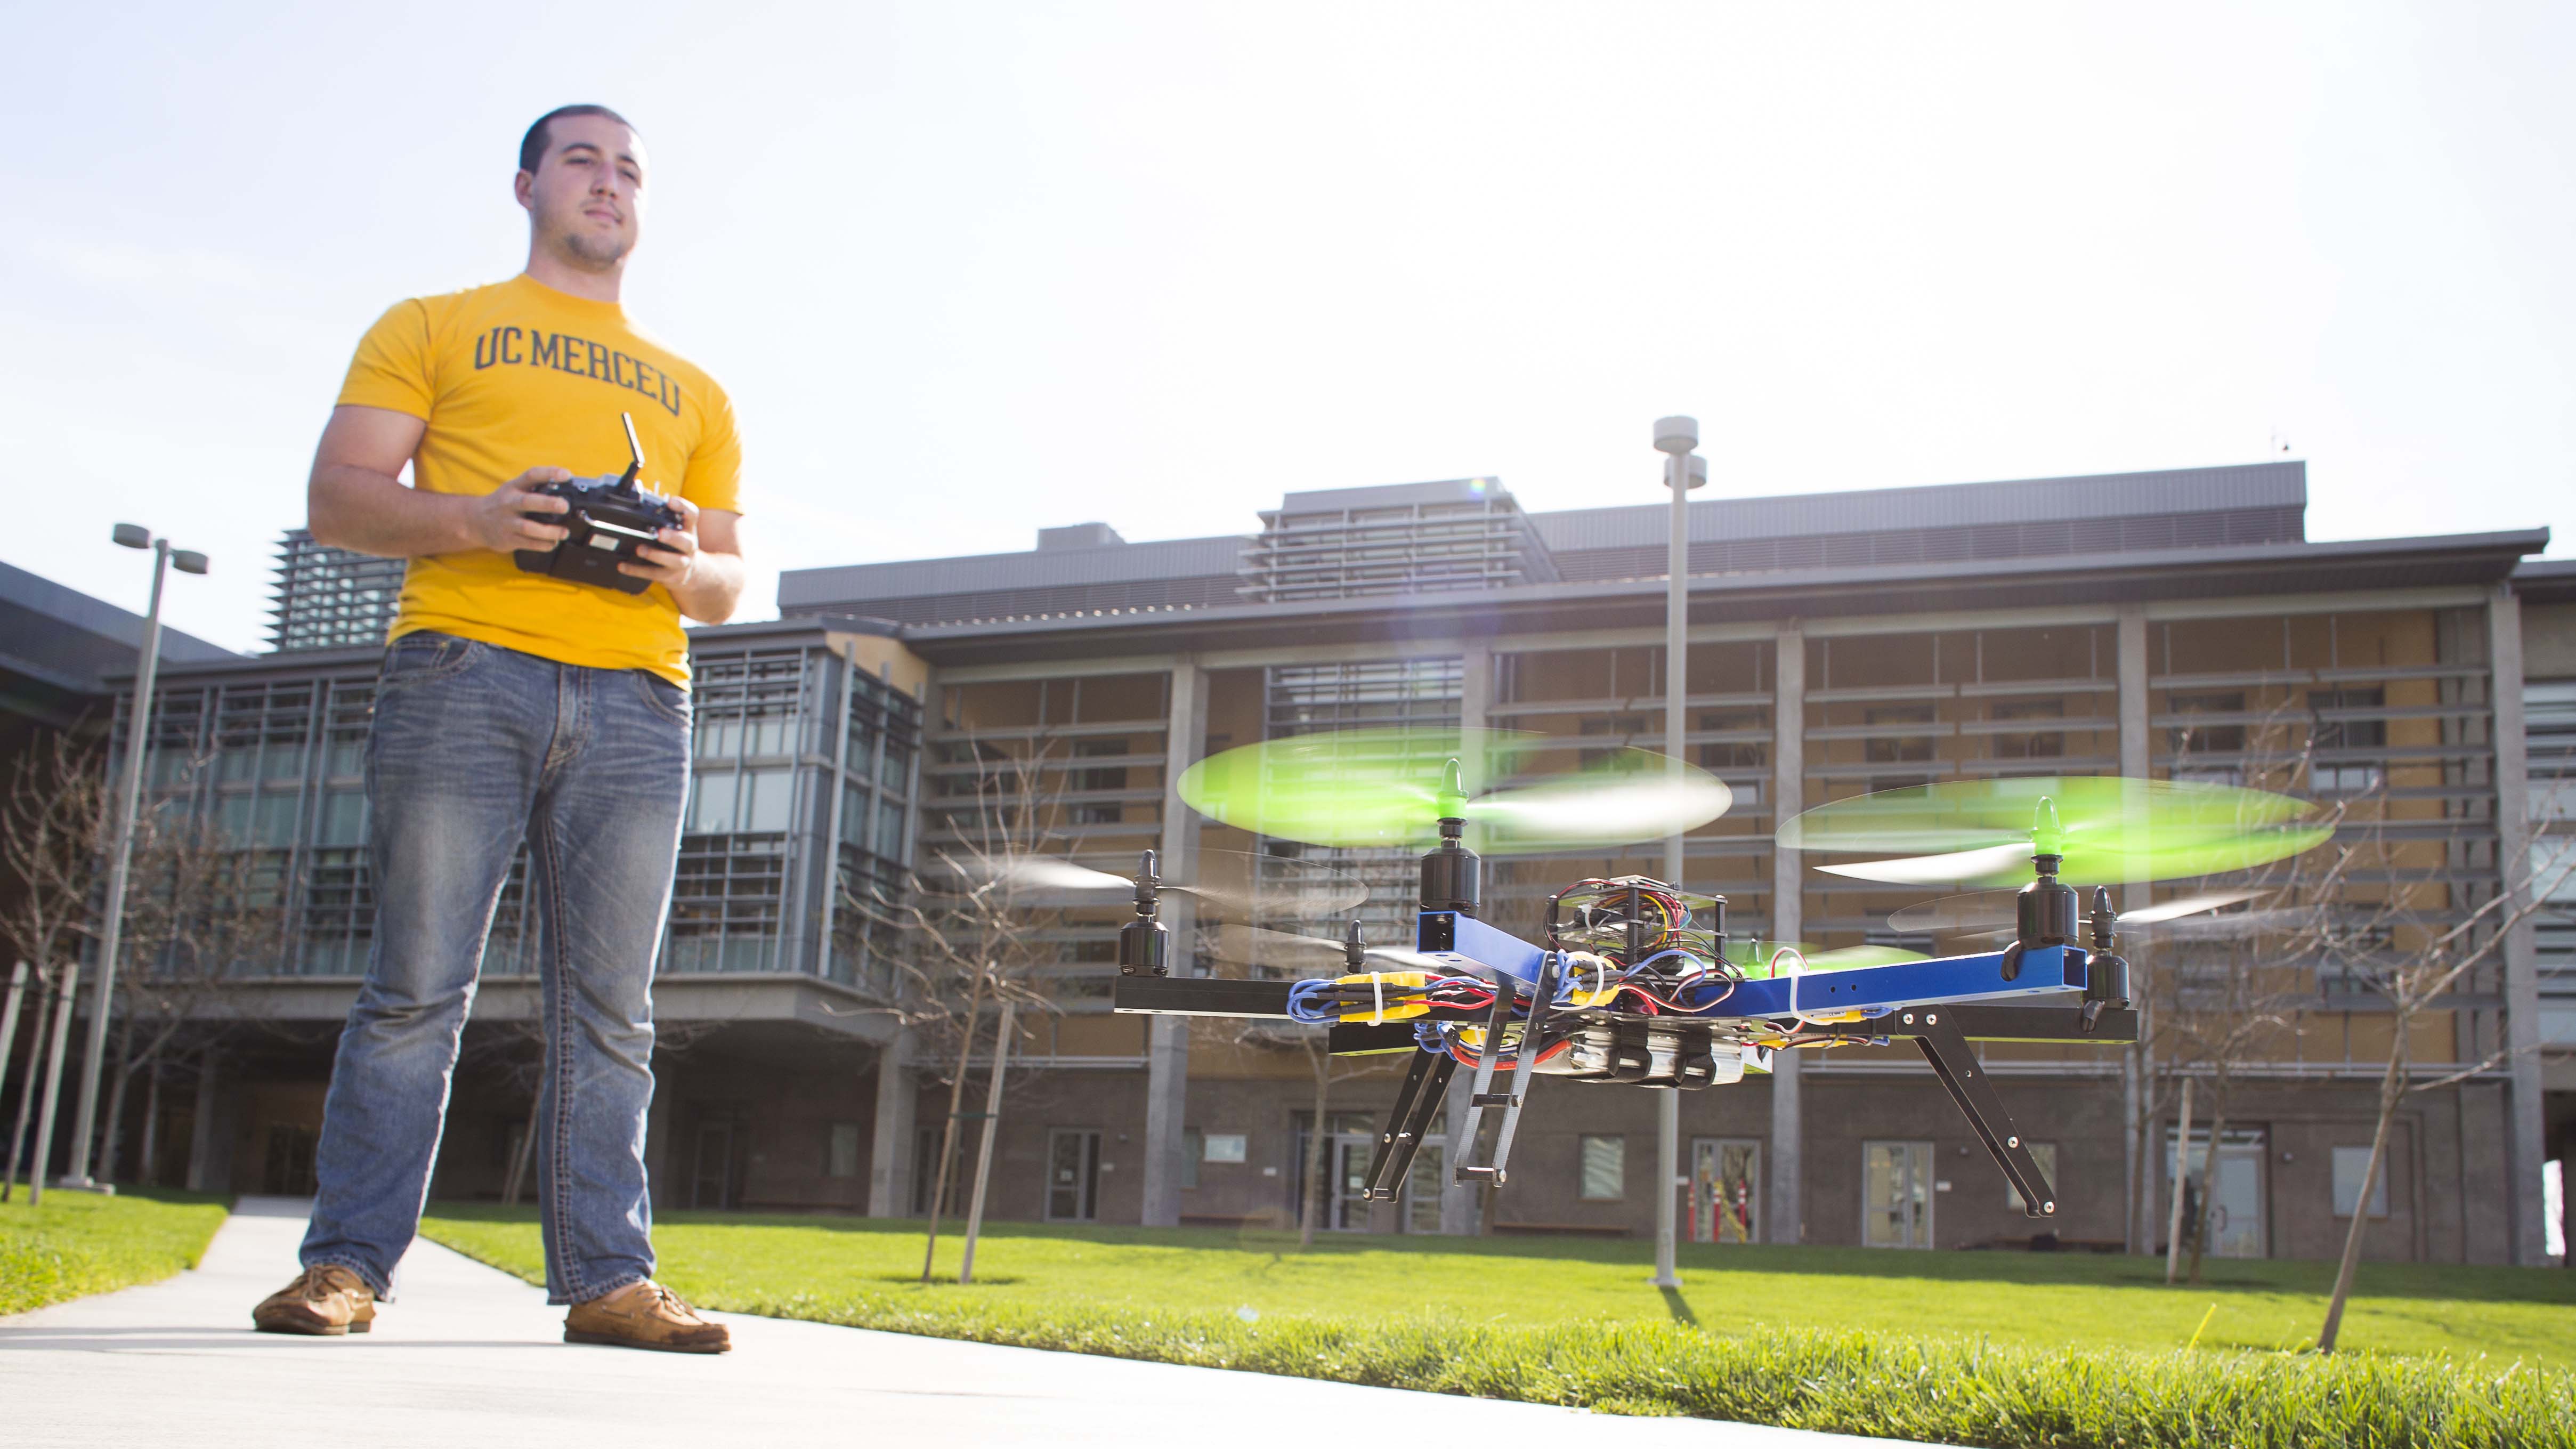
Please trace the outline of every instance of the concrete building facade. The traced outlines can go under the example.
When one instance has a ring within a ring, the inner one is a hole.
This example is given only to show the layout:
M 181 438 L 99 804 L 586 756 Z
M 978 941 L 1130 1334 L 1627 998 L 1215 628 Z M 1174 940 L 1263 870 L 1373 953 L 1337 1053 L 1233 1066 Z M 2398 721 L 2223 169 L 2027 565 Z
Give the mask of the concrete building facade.
M 1734 787 L 1736 807 L 1687 840 L 1687 886 L 1727 896 L 1733 928 L 1771 941 L 1951 948 L 1892 929 L 1888 915 L 1928 894 L 1822 875 L 1771 840 L 1779 819 L 1871 788 L 2020 774 L 2111 774 L 2241 782 L 2342 803 L 2342 840 L 2375 851 L 2374 897 L 2404 932 L 2546 880 L 2576 763 L 2576 576 L 2540 561 L 2546 531 L 2322 543 L 2304 538 L 2302 464 L 1693 503 L 1688 676 L 1665 677 L 1663 504 L 1529 514 L 1493 479 L 1292 494 L 1249 536 L 1129 543 L 1104 524 L 1044 530 L 1028 552 L 794 571 L 781 578 L 779 622 L 698 631 L 700 764 L 658 1000 L 668 1039 L 651 1142 L 664 1204 L 913 1214 L 925 1207 L 950 1070 L 897 1028 L 879 939 L 845 902 L 974 839 L 998 773 L 1039 782 L 1052 848 L 1108 871 L 1152 847 L 1175 878 L 1326 857 L 1373 886 L 1364 917 L 1382 941 L 1407 929 L 1409 860 L 1300 850 L 1196 818 L 1173 791 L 1180 769 L 1226 747 L 1337 725 L 1488 726 L 1660 749 L 1666 692 L 1685 693 L 1692 758 Z M 1351 1188 L 1397 1082 L 1392 1066 L 1341 1062 L 1319 1115 L 1313 1059 L 1234 1025 L 1110 1014 L 1117 910 L 1070 909 L 1051 924 L 1050 1009 L 1023 1031 L 997 1147 L 992 1212 L 1002 1217 L 1266 1227 L 1293 1220 L 1312 1136 L 1324 1137 L 1326 1226 L 1385 1232 L 1646 1234 L 1655 1217 L 1654 1102 L 1646 1093 L 1551 1082 L 1532 1099 L 1509 1186 L 1486 1202 L 1444 1181 L 1454 1142 L 1428 1149 L 1399 1203 L 1365 1205 Z M 2529 918 L 2409 1041 L 2425 1089 L 2400 1114 L 2390 1172 L 2366 1204 L 2349 1190 L 2390 1034 L 2386 1006 L 2338 971 L 2176 939 L 2135 953 L 2179 993 L 2261 988 L 2295 1025 L 2231 1056 L 2230 1120 L 2212 1160 L 2215 1252 L 2325 1257 L 2358 1210 L 2374 1257 L 2459 1262 L 2539 1261 L 2543 1165 L 2576 1145 L 2576 936 L 2546 912 Z M 292 1191 L 365 937 L 334 745 L 361 719 L 372 651 L 334 648 L 165 667 L 164 702 L 153 779 L 278 853 L 294 937 L 225 992 L 214 1068 L 162 1097 L 162 1141 L 195 1140 L 199 1180 Z M 2024 1244 L 2031 1230 L 1971 1132 L 1917 1061 L 1868 1048 L 1808 1054 L 1774 1077 L 1683 1096 L 1685 1222 L 1699 1239 L 1945 1248 Z M 1994 1047 L 1987 1066 L 2056 1180 L 2063 1244 L 2153 1247 L 2173 1169 L 2172 1062 L 2148 1052 Z M 526 964 L 505 898 L 436 1190 L 460 1197 L 497 1193 L 522 1134 Z M 1493 863 L 1487 915 L 1526 930 L 1553 890 L 1584 876 L 1659 869 L 1659 843 Z M 1180 959 L 1235 970 L 1223 928 L 1179 922 Z M 230 750 L 255 727 L 269 743 L 245 765 Z

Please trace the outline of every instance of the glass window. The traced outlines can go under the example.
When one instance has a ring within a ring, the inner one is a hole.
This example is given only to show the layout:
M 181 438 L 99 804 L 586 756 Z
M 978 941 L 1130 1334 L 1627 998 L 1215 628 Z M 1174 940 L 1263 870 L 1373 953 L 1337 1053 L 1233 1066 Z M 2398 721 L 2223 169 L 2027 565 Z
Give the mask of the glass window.
M 2369 1164 L 2370 1148 L 2366 1145 L 2354 1146 L 2337 1146 L 2332 1149 L 2333 1214 L 2338 1217 L 2350 1218 L 2360 1197 L 2360 1184 Z M 2372 1185 L 2369 1214 L 2373 1219 L 2389 1216 L 2388 1165 L 2384 1162 Z
M 1179 1186 L 1184 1190 L 1196 1189 L 1199 1185 L 1199 1169 L 1205 1149 L 1205 1135 L 1200 1129 L 1185 1128 L 1183 1132 L 1182 1160 Z
M 2056 1143 L 2029 1143 L 2029 1150 L 2047 1181 L 2047 1186 L 2056 1193 L 2056 1200 L 2064 1200 L 2063 1185 L 2057 1174 L 2058 1153 Z M 2026 1206 L 2020 1192 L 2007 1181 L 2007 1204 L 2015 1212 L 2023 1212 Z
M 904 849 L 903 813 L 900 806 L 892 802 L 881 802 L 879 809 L 879 818 L 875 853 L 888 858 L 901 859 Z
M 862 776 L 870 774 L 874 769 L 875 729 L 862 708 L 854 704 L 849 723 L 846 766 L 851 773 Z
M 334 777 L 349 777 L 363 774 L 365 739 L 363 735 L 344 734 L 334 737 L 329 747 L 327 773 Z
M 1932 1144 L 1925 1142 L 1868 1142 L 1864 1144 L 1863 1242 L 1865 1246 L 1925 1249 L 1932 1247 Z
M 1996 734 L 1992 738 L 1992 757 L 1999 759 L 2030 759 L 2056 758 L 2064 756 L 2064 734 L 2056 732 Z M 2064 717 L 2064 701 L 2053 699 L 2018 701 L 1999 701 L 1990 706 L 1990 718 L 1996 721 L 2058 720 Z
M 2214 721 L 2206 724 L 2188 718 L 2170 731 L 2170 750 L 2177 758 L 2172 771 L 2173 779 L 2209 783 L 2235 784 L 2242 774 L 2236 765 L 2196 761 L 2191 757 L 2240 754 L 2247 749 L 2247 730 L 2241 718 L 2247 707 L 2243 693 L 2174 693 L 2169 697 L 2170 711 L 2179 716 L 2216 716 Z
M 273 791 L 259 795 L 256 810 L 256 842 L 262 846 L 285 847 L 294 844 L 298 799 L 294 793 Z
M 868 791 L 859 786 L 846 784 L 843 789 L 842 815 L 840 825 L 842 842 L 865 849 L 868 843 L 868 828 L 870 820 Z
M 1624 1198 L 1625 1182 L 1625 1137 L 1587 1135 L 1580 1138 L 1579 1195 L 1585 1201 L 1614 1201 Z
M 745 722 L 744 752 L 745 756 L 777 756 L 789 753 L 790 717 L 783 715 L 764 715 Z
M 1219 1133 L 1202 1135 L 1202 1160 L 1207 1162 L 1240 1164 L 1247 1160 L 1247 1135 L 1238 1133 Z
M 750 832 L 774 832 L 787 830 L 790 825 L 794 773 L 791 769 L 774 768 L 745 771 L 745 798 L 740 808 L 738 829 Z
M 230 842 L 237 845 L 254 844 L 253 827 L 254 797 L 247 794 L 234 794 L 221 799 L 217 807 L 216 815 L 219 832 Z
M 1936 723 L 1936 713 L 1932 704 L 1887 706 L 1867 709 L 1864 714 L 1866 724 L 1890 732 L 1864 740 L 1864 758 L 1871 763 L 1925 762 L 1934 759 L 1934 742 L 1930 734 Z M 1920 734 L 1906 727 L 1920 727 Z
M 729 833 L 734 829 L 735 801 L 738 785 L 736 773 L 730 769 L 699 772 L 692 779 L 688 831 L 699 834 Z
M 2351 794 L 2377 790 L 2382 780 L 2379 761 L 2328 753 L 2384 749 L 2387 744 L 2386 720 L 2349 718 L 2352 713 L 2385 709 L 2384 687 L 2308 690 L 2307 700 L 2312 716 L 2310 744 L 2317 756 L 2310 764 L 2310 787 L 2316 791 Z
M 737 755 L 741 726 L 739 717 L 727 714 L 707 713 L 698 715 L 695 724 L 696 755 L 701 759 L 732 759 Z
M 323 804 L 319 844 L 326 846 L 353 846 L 365 843 L 367 819 L 366 796 L 362 790 L 334 790 L 326 793 Z
M 826 1176 L 838 1179 L 856 1178 L 861 1173 L 861 1124 L 854 1121 L 831 1122 L 828 1134 Z

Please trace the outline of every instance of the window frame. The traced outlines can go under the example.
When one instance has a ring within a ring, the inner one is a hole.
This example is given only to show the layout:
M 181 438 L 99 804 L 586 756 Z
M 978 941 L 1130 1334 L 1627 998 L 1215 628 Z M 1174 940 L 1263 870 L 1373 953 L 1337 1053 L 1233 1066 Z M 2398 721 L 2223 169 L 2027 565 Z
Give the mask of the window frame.
M 1577 1180 L 1578 1200 L 1584 1202 L 1623 1202 L 1627 1200 L 1627 1138 L 1625 1134 L 1585 1133 L 1577 1137 Z M 1595 1151 L 1597 1146 L 1606 1146 L 1615 1154 L 1617 1185 L 1616 1193 L 1602 1193 L 1594 1191 Z

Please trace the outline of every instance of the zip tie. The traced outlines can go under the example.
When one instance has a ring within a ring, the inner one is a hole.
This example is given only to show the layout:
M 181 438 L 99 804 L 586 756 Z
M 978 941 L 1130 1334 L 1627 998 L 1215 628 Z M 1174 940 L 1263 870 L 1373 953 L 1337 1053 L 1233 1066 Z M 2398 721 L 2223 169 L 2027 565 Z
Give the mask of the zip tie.
M 1807 963 L 1802 951 L 1793 946 L 1782 946 L 1775 952 L 1771 963 L 1774 977 L 1780 975 L 1782 958 L 1794 958 L 1795 963 L 1789 974 L 1789 1015 L 1802 1025 L 1819 1025 L 1805 1017 L 1799 1008 L 1799 985 L 1806 971 Z

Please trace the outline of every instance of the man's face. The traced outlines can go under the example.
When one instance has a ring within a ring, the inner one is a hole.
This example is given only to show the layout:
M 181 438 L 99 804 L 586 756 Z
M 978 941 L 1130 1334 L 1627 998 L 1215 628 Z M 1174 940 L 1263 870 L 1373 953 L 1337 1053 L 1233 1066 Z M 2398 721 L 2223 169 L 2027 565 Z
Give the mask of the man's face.
M 547 148 L 534 173 L 518 173 L 517 199 L 529 211 L 538 242 L 577 267 L 601 272 L 615 268 L 639 240 L 645 167 L 642 147 L 628 127 L 606 117 L 586 115 L 557 118 L 548 128 Z

